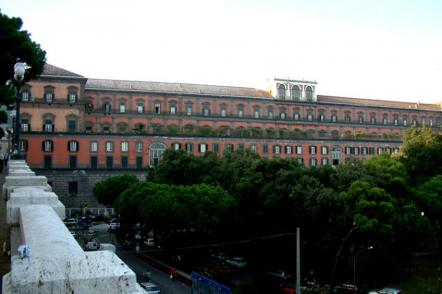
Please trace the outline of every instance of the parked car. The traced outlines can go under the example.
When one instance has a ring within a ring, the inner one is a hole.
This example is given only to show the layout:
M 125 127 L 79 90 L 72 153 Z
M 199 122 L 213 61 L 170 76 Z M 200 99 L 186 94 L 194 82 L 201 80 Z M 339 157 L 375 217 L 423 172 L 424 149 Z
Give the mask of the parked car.
M 145 283 L 140 283 L 141 287 L 146 290 L 147 293 L 150 294 L 160 294 L 160 288 L 155 284 L 151 282 L 143 282 Z
M 240 257 L 234 257 L 226 260 L 226 262 L 232 266 L 239 268 L 243 268 L 247 266 L 247 263 L 244 258 Z
M 93 230 L 88 230 L 87 234 L 86 232 L 86 237 L 89 239 L 95 238 L 97 236 L 95 231 Z
M 120 223 L 118 222 L 111 222 L 109 225 L 109 230 L 112 231 L 116 230 L 120 228 Z
M 77 219 L 73 218 L 69 218 L 64 220 L 64 224 L 67 226 L 72 226 L 77 224 L 78 223 Z
M 276 278 L 283 280 L 286 280 L 291 278 L 292 276 L 285 271 L 281 270 L 273 270 L 271 271 L 267 271 L 266 274 L 268 276 Z
M 368 293 L 371 294 L 400 294 L 402 293 L 400 289 L 394 288 L 384 288 L 382 289 L 376 290 L 372 290 Z
M 155 246 L 155 242 L 154 238 L 147 238 L 149 239 L 144 240 L 143 244 L 144 242 L 144 246 L 145 244 L 147 247 L 151 247 Z

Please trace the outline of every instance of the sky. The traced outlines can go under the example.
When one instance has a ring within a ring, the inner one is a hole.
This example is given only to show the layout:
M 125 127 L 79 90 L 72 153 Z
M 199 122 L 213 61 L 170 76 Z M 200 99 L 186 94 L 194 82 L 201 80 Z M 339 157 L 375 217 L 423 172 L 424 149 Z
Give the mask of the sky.
M 442 0 L 207 0 L 0 0 L 1 13 L 23 19 L 23 27 L 47 53 L 47 62 L 54 65 L 89 78 L 174 82 L 252 87 L 266 90 L 274 77 L 317 81 L 317 94 L 426 103 L 442 102 Z

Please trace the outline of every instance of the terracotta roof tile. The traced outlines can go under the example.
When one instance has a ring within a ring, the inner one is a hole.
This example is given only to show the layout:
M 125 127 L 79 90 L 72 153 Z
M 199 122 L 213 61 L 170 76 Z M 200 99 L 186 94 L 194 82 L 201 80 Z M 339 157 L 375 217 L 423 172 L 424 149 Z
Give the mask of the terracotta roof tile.
M 84 77 L 80 75 L 52 65 L 47 63 L 46 63 L 44 67 L 44 69 L 41 75 L 42 76 L 51 76 L 70 77 Z
M 159 82 L 139 81 L 109 80 L 107 79 L 88 79 L 86 85 L 86 89 L 118 90 L 125 91 L 155 92 L 160 93 L 188 94 L 201 95 L 226 96 L 243 97 L 273 98 L 272 97 L 269 92 L 262 90 L 252 88 L 227 86 L 205 85 L 198 84 L 178 83 Z
M 364 106 L 371 106 L 391 108 L 408 109 L 414 109 L 436 111 L 441 111 L 441 105 L 435 104 L 418 103 L 406 102 L 402 102 L 387 100 L 379 100 L 371 99 L 355 98 L 332 96 L 318 95 L 317 98 L 320 103 L 331 103 L 351 105 Z

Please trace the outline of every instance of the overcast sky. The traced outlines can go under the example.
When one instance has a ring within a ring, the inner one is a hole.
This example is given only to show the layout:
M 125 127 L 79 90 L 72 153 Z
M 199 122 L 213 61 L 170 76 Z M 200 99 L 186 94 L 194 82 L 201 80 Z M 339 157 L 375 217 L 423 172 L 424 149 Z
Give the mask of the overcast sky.
M 287 77 L 294 79 L 317 80 L 317 94 L 421 102 L 442 102 L 442 1 L 438 0 L 267 0 L 119 0 L 0 0 L 0 8 L 5 15 L 21 17 L 32 38 L 47 52 L 47 62 L 90 78 L 178 82 L 252 87 L 266 89 L 269 80 L 275 77 Z

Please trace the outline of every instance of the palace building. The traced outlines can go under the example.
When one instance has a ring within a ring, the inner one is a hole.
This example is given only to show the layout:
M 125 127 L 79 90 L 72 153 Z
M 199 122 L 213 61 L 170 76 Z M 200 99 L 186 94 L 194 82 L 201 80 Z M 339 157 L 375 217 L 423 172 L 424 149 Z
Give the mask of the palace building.
M 275 78 L 267 90 L 237 87 L 177 83 L 91 79 L 51 65 L 46 64 L 44 72 L 38 79 L 26 83 L 21 90 L 21 136 L 20 149 L 26 156 L 29 166 L 39 173 L 47 176 L 62 201 L 75 205 L 82 201 L 75 200 L 76 195 L 87 192 L 96 180 L 113 173 L 126 173 L 145 174 L 147 168 L 160 160 L 164 151 L 169 148 L 182 149 L 196 155 L 203 155 L 209 151 L 221 154 L 229 150 L 250 150 L 266 157 L 292 158 L 308 166 L 337 165 L 349 157 L 364 159 L 380 154 L 398 152 L 402 142 L 402 132 L 412 126 L 428 125 L 436 128 L 442 125 L 441 105 L 352 98 L 317 95 L 317 82 Z

